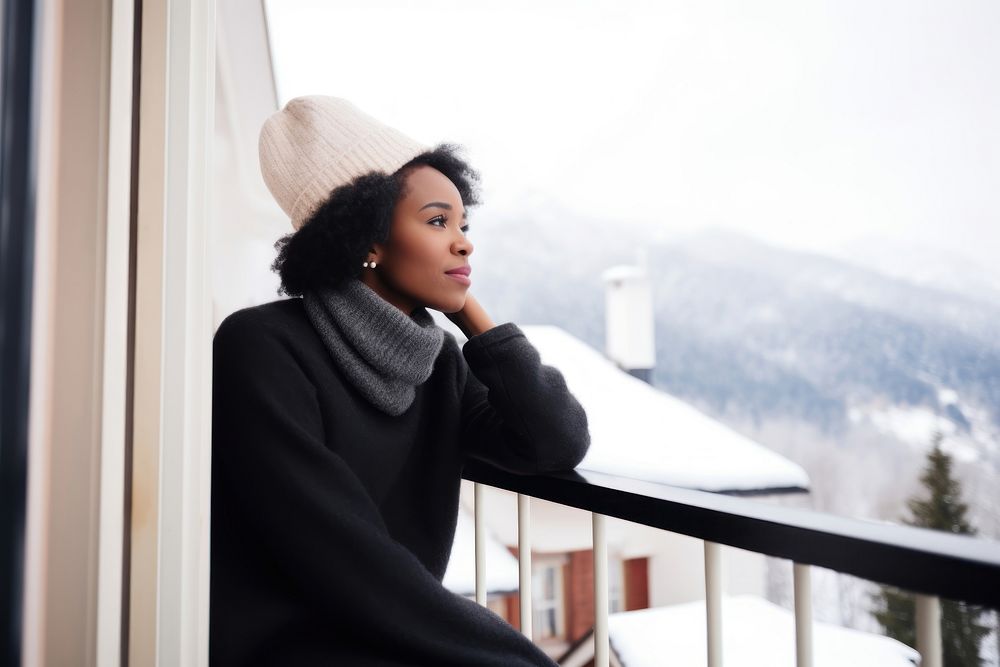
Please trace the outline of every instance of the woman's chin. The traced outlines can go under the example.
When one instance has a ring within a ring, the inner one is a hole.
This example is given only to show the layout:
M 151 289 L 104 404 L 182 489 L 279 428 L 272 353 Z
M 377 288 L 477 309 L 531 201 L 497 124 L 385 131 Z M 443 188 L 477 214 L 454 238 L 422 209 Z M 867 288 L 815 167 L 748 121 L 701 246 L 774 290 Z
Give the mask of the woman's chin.
M 453 298 L 441 301 L 441 302 L 430 304 L 426 307 L 436 310 L 445 314 L 451 314 L 459 312 L 464 308 L 465 302 L 465 295 L 462 295 L 461 298 Z

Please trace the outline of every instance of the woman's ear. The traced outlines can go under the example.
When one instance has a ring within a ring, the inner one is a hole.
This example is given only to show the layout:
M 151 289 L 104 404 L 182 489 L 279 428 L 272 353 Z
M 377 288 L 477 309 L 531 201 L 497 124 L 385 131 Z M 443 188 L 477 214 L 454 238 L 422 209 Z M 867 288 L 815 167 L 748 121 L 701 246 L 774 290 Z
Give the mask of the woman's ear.
M 380 263 L 384 255 L 384 245 L 376 242 L 370 248 L 365 257 L 365 261 L 368 262 Z

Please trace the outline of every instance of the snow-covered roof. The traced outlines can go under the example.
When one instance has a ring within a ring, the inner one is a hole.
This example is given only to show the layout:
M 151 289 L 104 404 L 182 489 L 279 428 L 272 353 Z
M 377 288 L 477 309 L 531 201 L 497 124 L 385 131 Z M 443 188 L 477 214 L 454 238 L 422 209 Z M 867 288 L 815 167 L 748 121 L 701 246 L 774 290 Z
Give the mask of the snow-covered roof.
M 469 511 L 463 506 L 459 509 L 457 525 L 450 559 L 442 583 L 449 590 L 460 595 L 475 595 L 475 535 L 474 520 Z M 486 585 L 488 593 L 504 593 L 517 591 L 519 584 L 518 562 L 508 549 L 487 529 L 485 546 L 486 568 Z
M 612 646 L 624 667 L 653 667 L 669 663 L 678 667 L 706 665 L 706 604 L 701 600 L 672 606 L 617 613 L 609 616 L 609 635 Z M 793 613 L 755 595 L 723 596 L 722 610 L 723 662 L 728 667 L 793 667 L 796 663 L 795 630 Z M 919 653 L 905 644 L 887 637 L 813 620 L 813 650 L 815 667 L 912 667 L 919 664 Z
M 685 402 L 622 371 L 599 352 L 560 328 L 548 325 L 522 325 L 521 329 L 539 352 L 543 363 L 559 368 L 570 390 L 587 411 L 591 437 L 591 447 L 580 468 L 654 482 L 710 491 L 767 489 L 790 487 L 808 488 L 809 478 L 801 467 L 706 415 Z

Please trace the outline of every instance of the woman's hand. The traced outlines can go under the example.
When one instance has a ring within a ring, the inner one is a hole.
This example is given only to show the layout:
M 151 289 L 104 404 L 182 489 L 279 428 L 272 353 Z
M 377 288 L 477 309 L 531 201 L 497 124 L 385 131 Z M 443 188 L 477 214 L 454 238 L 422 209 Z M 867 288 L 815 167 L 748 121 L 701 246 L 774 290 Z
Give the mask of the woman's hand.
M 487 313 L 471 293 L 467 293 L 465 304 L 462 309 L 453 313 L 444 313 L 448 318 L 457 325 L 468 338 L 478 335 L 496 326 Z

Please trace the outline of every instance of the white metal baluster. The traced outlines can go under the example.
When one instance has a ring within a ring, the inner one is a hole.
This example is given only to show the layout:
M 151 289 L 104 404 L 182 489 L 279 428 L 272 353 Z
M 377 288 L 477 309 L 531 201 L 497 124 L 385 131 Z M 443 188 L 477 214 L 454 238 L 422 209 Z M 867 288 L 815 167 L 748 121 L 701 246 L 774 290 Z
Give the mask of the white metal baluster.
M 486 607 L 487 601 L 485 550 L 485 526 L 483 518 L 484 503 L 483 498 L 483 488 L 481 484 L 474 482 L 474 513 L 475 535 L 475 587 L 476 603 Z
M 532 602 L 531 579 L 530 507 L 530 496 L 518 494 L 517 498 L 518 506 L 518 538 L 519 572 L 519 595 L 520 623 L 522 632 L 528 639 L 532 639 Z
M 704 541 L 707 630 L 707 667 L 722 667 L 722 591 L 721 568 L 721 545 L 708 541 Z
M 942 667 L 942 642 L 939 598 L 935 596 L 916 594 L 916 603 L 917 648 L 921 656 L 921 667 Z
M 597 513 L 593 513 L 594 602 L 595 610 L 594 651 L 594 667 L 608 667 L 610 655 L 608 624 L 609 603 L 608 598 L 608 567 L 605 522 L 605 516 Z
M 812 616 L 810 566 L 806 564 L 793 563 L 795 623 L 796 633 L 796 667 L 812 667 L 813 662 L 812 633 Z

